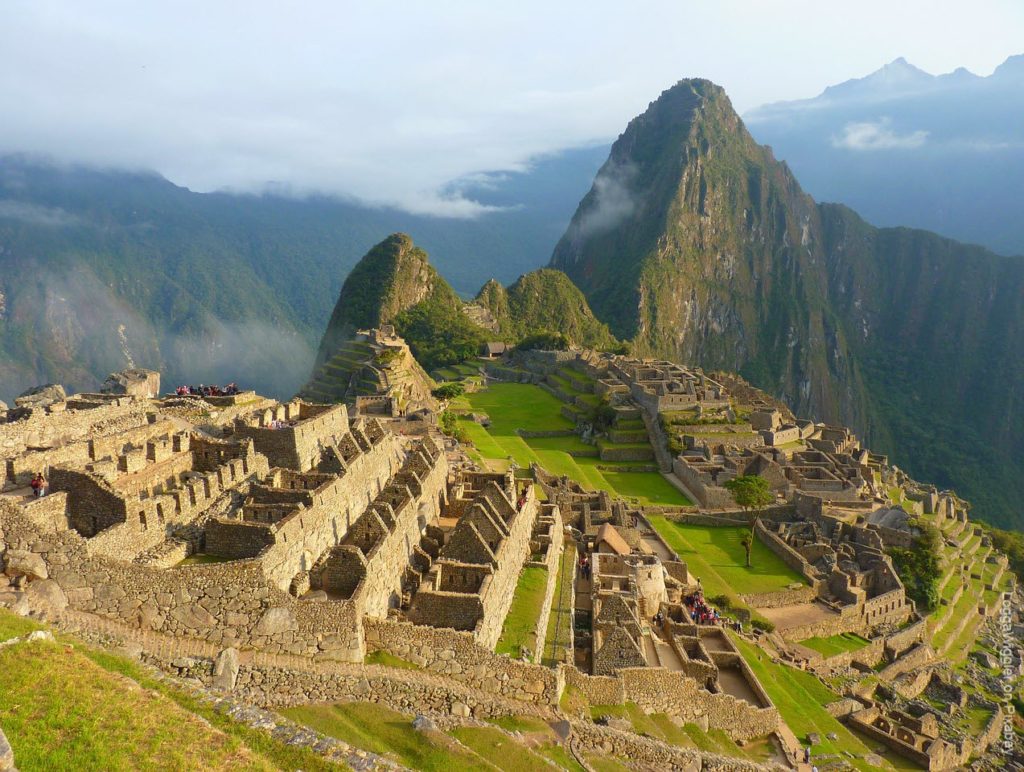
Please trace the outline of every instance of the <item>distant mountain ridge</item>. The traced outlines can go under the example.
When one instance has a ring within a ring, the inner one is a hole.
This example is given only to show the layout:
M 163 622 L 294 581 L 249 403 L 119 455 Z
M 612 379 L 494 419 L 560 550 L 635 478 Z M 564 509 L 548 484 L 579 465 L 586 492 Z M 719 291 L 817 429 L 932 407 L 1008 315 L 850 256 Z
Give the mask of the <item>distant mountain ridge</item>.
M 772 147 L 777 157 L 787 162 L 809 192 L 818 199 L 848 204 L 876 226 L 919 226 L 963 241 L 982 244 L 1002 254 L 1024 255 L 1024 223 L 1019 216 L 1019 203 L 1024 195 L 1024 54 L 1010 57 L 985 78 L 961 68 L 943 75 L 932 75 L 899 58 L 867 76 L 831 86 L 815 98 L 770 104 L 752 110 L 743 117 L 755 139 Z
M 914 229 L 875 229 L 846 207 L 813 202 L 787 167 L 751 137 L 721 88 L 705 80 L 685 80 L 665 92 L 625 128 L 554 251 L 550 265 L 563 271 L 581 288 L 598 318 L 608 323 L 616 336 L 632 340 L 634 352 L 739 372 L 756 385 L 784 398 L 797 413 L 851 425 L 874 447 L 918 477 L 956 488 L 978 505 L 981 517 L 1018 526 L 1023 522 L 1017 505 L 1024 487 L 1024 263 Z
M 318 337 L 323 331 L 345 275 L 363 254 L 388 233 L 410 231 L 433 252 L 437 266 L 457 291 L 469 297 L 492 275 L 505 282 L 543 264 L 607 151 L 607 146 L 576 149 L 536 159 L 522 172 L 488 173 L 453 182 L 448 191 L 498 208 L 473 220 L 437 219 L 335 199 L 193 193 L 154 174 L 57 166 L 21 157 L 0 157 L 0 399 L 8 400 L 29 386 L 58 380 L 74 390 L 95 389 L 107 374 L 130 363 L 161 369 L 168 384 L 235 381 L 275 396 L 288 397 L 301 385 L 313 363 Z

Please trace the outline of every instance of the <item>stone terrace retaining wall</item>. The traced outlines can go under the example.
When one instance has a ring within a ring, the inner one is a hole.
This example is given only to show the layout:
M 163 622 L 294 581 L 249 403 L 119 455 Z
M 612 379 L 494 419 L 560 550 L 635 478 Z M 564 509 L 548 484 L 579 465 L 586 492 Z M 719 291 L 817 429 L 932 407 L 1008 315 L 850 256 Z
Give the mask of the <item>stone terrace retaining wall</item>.
M 165 570 L 88 554 L 85 539 L 72 530 L 40 536 L 14 504 L 0 501 L 0 550 L 24 550 L 40 557 L 49 575 L 64 593 L 71 609 L 97 615 L 135 627 L 208 642 L 216 645 L 242 647 L 333 659 L 361 660 L 363 656 L 361 611 L 354 602 L 298 600 L 268 582 L 258 560 L 188 566 Z
M 645 769 L 702 770 L 728 770 L 738 772 L 753 772 L 767 767 L 740 759 L 710 754 L 694 750 L 673 747 L 630 732 L 619 731 L 608 727 L 580 722 L 573 722 L 573 732 L 578 744 L 584 751 L 615 756 L 627 759 Z
M 710 728 L 722 729 L 733 739 L 742 740 L 763 736 L 775 731 L 779 724 L 778 711 L 773 707 L 758 708 L 727 694 L 714 694 L 705 690 L 691 677 L 661 668 L 622 668 L 613 676 L 593 676 L 582 673 L 573 666 L 563 666 L 565 686 L 575 688 L 593 705 L 620 705 L 626 702 L 634 702 L 647 712 L 663 712 L 691 723 L 706 717 Z M 759 684 L 755 688 L 766 705 L 771 705 L 771 701 Z M 752 673 L 745 670 L 752 685 L 758 684 Z
M 417 665 L 490 693 L 501 695 L 525 702 L 547 705 L 556 705 L 564 685 L 561 672 L 545 667 L 522 662 L 498 655 L 476 643 L 472 633 L 384 620 L 364 619 L 367 651 L 381 650 L 410 661 Z

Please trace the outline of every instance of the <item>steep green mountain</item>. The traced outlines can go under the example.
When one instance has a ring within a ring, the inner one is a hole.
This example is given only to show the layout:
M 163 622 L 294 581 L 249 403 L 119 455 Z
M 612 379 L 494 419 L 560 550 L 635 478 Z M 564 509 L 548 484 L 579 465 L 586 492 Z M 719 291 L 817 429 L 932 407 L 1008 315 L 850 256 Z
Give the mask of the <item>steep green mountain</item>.
M 664 93 L 621 134 L 553 254 L 550 266 L 563 270 L 583 291 L 596 314 L 620 338 L 630 338 L 637 353 L 663 356 L 712 368 L 736 370 L 761 387 L 785 399 L 798 413 L 846 423 L 918 478 L 955 488 L 976 503 L 978 516 L 1006 524 L 1024 525 L 1018 505 L 1024 486 L 1024 262 L 915 230 L 873 228 L 844 206 L 815 204 L 802 190 L 788 168 L 751 137 L 721 88 L 704 80 L 684 80 Z
M 347 271 L 386 233 L 409 231 L 438 256 L 437 267 L 467 297 L 491 275 L 507 282 L 543 263 L 608 149 L 583 148 L 537 159 L 524 171 L 478 175 L 452 184 L 447 191 L 493 207 L 475 219 L 462 220 L 425 216 L 338 199 L 194 193 L 153 174 L 58 166 L 12 156 L 0 157 L 0 399 L 8 400 L 29 386 L 57 380 L 73 390 L 96 388 L 109 372 L 124 368 L 129 361 L 163 371 L 165 384 L 236 381 L 277 397 L 291 396 L 308 375 L 318 342 Z
M 506 289 L 496 280 L 489 280 L 477 295 L 474 304 L 485 310 L 491 327 L 501 338 L 514 341 L 539 331 L 556 331 L 562 333 L 574 344 L 594 348 L 609 348 L 617 343 L 606 325 L 596 319 L 582 293 L 563 272 L 547 268 L 524 274 Z
M 478 355 L 488 333 L 463 313 L 463 302 L 430 263 L 426 252 L 415 245 L 407 234 L 393 234 L 370 250 L 351 271 L 345 281 L 319 347 L 313 380 L 319 379 L 318 371 L 331 366 L 332 362 L 353 340 L 358 330 L 391 324 L 407 342 L 414 355 L 423 367 L 431 369 L 461 362 Z

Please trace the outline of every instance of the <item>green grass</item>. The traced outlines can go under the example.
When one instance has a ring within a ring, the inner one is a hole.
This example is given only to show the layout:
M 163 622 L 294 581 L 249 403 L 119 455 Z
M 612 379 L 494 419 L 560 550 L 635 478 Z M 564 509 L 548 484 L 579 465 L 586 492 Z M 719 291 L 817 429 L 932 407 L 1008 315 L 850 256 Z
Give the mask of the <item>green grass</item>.
M 482 727 L 459 727 L 449 733 L 463 745 L 504 772 L 533 772 L 539 769 L 545 769 L 547 765 L 544 760 L 524 745 L 516 742 L 509 736 L 497 729 Z
M 743 526 L 727 526 L 719 527 L 688 525 L 672 521 L 663 516 L 650 516 L 651 523 L 668 544 L 688 565 L 690 571 L 700 577 L 706 596 L 760 593 L 781 590 L 794 583 L 806 583 L 804 578 L 790 568 L 758 539 L 754 540 L 750 568 L 745 566 L 745 550 L 740 542 L 750 530 Z
M 0 649 L 0 720 L 21 769 L 93 769 L 116 770 L 178 769 L 249 769 L 324 770 L 336 768 L 310 750 L 288 746 L 270 735 L 237 722 L 151 675 L 136 662 L 74 642 L 73 648 L 62 639 L 57 642 L 24 643 Z M 18 634 L 40 627 L 0 609 L 0 629 Z
M 29 618 L 17 616 L 12 612 L 0 608 L 0 642 L 14 638 L 23 636 L 36 630 L 45 629 L 43 625 Z
M 364 663 L 370 665 L 380 665 L 394 668 L 405 669 L 420 669 L 418 665 L 388 652 L 378 650 L 367 654 L 364 659 Z
M 178 562 L 178 566 L 198 565 L 219 563 L 228 562 L 228 558 L 202 553 L 196 553 Z
M 628 468 L 629 463 L 603 462 L 597 457 L 572 457 L 568 451 L 596 451 L 595 447 L 586 445 L 576 437 L 522 438 L 515 430 L 534 431 L 573 430 L 575 425 L 561 414 L 562 402 L 538 386 L 527 384 L 496 383 L 483 390 L 465 395 L 467 409 L 476 413 L 487 413 L 492 424 L 486 428 L 467 420 L 460 421 L 459 425 L 484 459 L 501 460 L 511 457 L 523 468 L 535 462 L 552 474 L 568 476 L 590 490 L 604 490 L 614 495 L 637 500 L 640 504 L 658 504 L 672 506 L 685 506 L 692 503 L 657 472 L 602 471 L 598 466 L 611 465 Z
M 415 730 L 409 717 L 374 703 L 341 703 L 297 706 L 278 711 L 293 721 L 310 727 L 321 733 L 343 741 L 357 748 L 390 757 L 411 768 L 431 772 L 444 772 L 448 770 L 491 770 L 484 760 L 468 750 L 448 741 L 443 733 L 426 733 Z
M 828 713 L 824 706 L 838 699 L 839 695 L 832 691 L 810 673 L 772 662 L 767 654 L 755 645 L 737 636 L 729 634 L 771 699 L 785 722 L 801 742 L 806 743 L 807 734 L 814 733 L 820 734 L 821 744 L 814 748 L 818 754 L 842 753 L 849 752 L 860 758 L 850 760 L 857 769 L 872 769 L 862 761 L 864 756 L 873 750 L 835 718 Z M 839 738 L 833 741 L 827 738 L 828 733 L 835 733 Z
M 507 653 L 516 658 L 520 658 L 523 647 L 533 643 L 533 637 L 541 611 L 548 579 L 548 573 L 546 569 L 536 566 L 526 566 L 521 571 L 514 596 L 503 626 L 502 633 L 495 650 L 498 654 Z M 535 658 L 538 652 L 533 651 L 532 654 Z
M 825 657 L 829 657 L 839 654 L 859 650 L 870 643 L 867 639 L 852 633 L 845 633 L 826 637 L 813 637 L 799 642 L 804 646 L 820 653 Z
M 577 550 L 575 544 L 570 541 L 565 544 L 560 560 L 551 610 L 545 637 L 545 644 L 542 660 L 545 665 L 554 666 L 560 654 L 568 645 L 570 631 L 573 624 L 572 605 L 573 580 L 575 575 Z

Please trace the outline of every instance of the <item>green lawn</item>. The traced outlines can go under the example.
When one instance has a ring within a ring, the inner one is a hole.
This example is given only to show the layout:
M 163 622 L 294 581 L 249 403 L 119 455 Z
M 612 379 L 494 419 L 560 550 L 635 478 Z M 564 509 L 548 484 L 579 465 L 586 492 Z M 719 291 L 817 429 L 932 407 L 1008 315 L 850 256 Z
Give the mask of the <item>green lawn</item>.
M 597 457 L 572 457 L 568 451 L 597 452 L 596 447 L 585 445 L 576 436 L 523 439 L 515 430 L 534 431 L 573 430 L 575 424 L 561 414 L 562 402 L 538 386 L 527 384 L 496 383 L 483 390 L 464 396 L 467 409 L 476 413 L 486 413 L 492 422 L 487 429 L 469 420 L 460 421 L 460 426 L 485 459 L 504 460 L 510 457 L 522 468 L 536 462 L 549 473 L 569 476 L 589 490 L 605 490 L 617 496 L 636 499 L 639 503 L 684 506 L 692 503 L 657 472 L 602 471 L 598 466 L 614 466 L 627 469 L 631 464 L 603 462 Z
M 521 571 L 513 599 L 504 623 L 502 633 L 495 650 L 498 654 L 507 653 L 516 658 L 520 658 L 523 646 L 533 647 L 533 636 L 541 611 L 548 579 L 547 569 L 535 566 L 526 566 Z M 538 652 L 533 651 L 532 654 L 535 658 Z
M 745 551 L 740 541 L 750 530 L 740 526 L 713 527 L 681 524 L 660 516 L 650 516 L 651 523 L 669 545 L 688 565 L 689 570 L 700 578 L 706 596 L 747 594 L 781 590 L 794 583 L 805 583 L 805 579 L 790 568 L 759 540 L 755 539 L 752 551 L 751 568 L 745 566 Z
M 837 654 L 859 650 L 870 643 L 867 639 L 853 633 L 845 633 L 826 637 L 813 637 L 800 642 L 800 644 L 820 653 L 827 658 Z
M 516 742 L 510 737 L 497 729 L 485 727 L 459 727 L 449 733 L 462 744 L 504 772 L 530 772 L 547 768 L 546 761 L 524 745 Z M 572 769 L 579 769 L 575 765 Z
M 21 643 L 0 649 L 0 723 L 13 749 L 18 767 L 24 770 L 102 769 L 107 770 L 205 769 L 218 770 L 327 770 L 332 766 L 310 750 L 288 746 L 269 735 L 236 722 L 144 672 L 137 663 L 116 655 L 94 650 L 76 641 L 71 647 L 61 639 L 56 642 Z M 0 608 L 0 639 L 23 634 L 33 626 Z
M 449 770 L 493 770 L 488 764 L 474 753 L 449 740 L 446 735 L 439 732 L 428 733 L 415 730 L 409 717 L 373 703 L 341 703 L 308 705 L 285 708 L 279 712 L 294 721 L 310 727 L 321 733 L 341 740 L 363 750 L 388 756 L 413 769 L 441 772 Z
M 551 611 L 546 632 L 544 651 L 542 657 L 543 665 L 554 666 L 563 650 L 568 647 L 569 635 L 573 622 L 571 610 L 572 603 L 573 581 L 575 575 L 577 550 L 574 542 L 568 541 L 565 545 L 560 561 Z
M 767 654 L 757 646 L 734 634 L 728 633 L 766 691 L 785 722 L 801 742 L 805 744 L 807 734 L 818 733 L 822 743 L 814 747 L 817 754 L 851 753 L 858 757 L 849 761 L 858 769 L 869 770 L 874 768 L 863 762 L 863 757 L 874 750 L 828 713 L 824 706 L 840 698 L 813 675 L 807 672 L 772 662 Z M 828 733 L 836 733 L 838 740 L 828 740 Z

